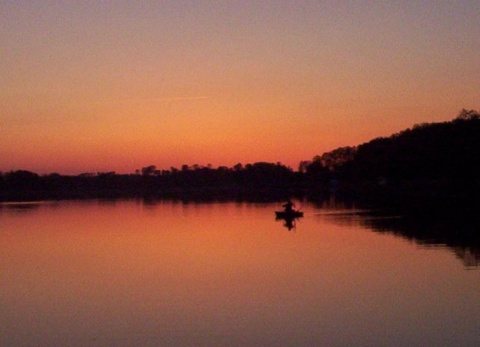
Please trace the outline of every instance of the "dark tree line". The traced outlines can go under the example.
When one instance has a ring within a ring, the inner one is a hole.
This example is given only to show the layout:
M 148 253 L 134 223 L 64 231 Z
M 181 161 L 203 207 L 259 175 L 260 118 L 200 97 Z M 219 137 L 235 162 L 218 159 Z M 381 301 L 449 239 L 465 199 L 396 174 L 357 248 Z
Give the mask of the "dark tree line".
M 231 168 L 222 166 L 218 168 L 206 167 L 198 165 L 189 166 L 185 164 L 179 169 L 173 167 L 168 170 L 157 170 L 156 166 L 152 165 L 136 170 L 136 174 L 117 174 L 113 172 L 86 173 L 75 176 L 65 176 L 57 174 L 41 175 L 23 170 L 0 173 L 0 199 L 7 200 L 17 199 L 68 198 L 115 197 L 128 197 L 143 196 L 162 197 L 179 196 L 233 198 L 256 195 L 268 197 L 283 197 L 288 196 L 293 188 L 298 185 L 299 176 L 292 169 L 280 163 L 259 162 L 252 164 L 238 164 Z
M 389 137 L 374 139 L 357 147 L 342 147 L 315 157 L 310 161 L 301 161 L 297 172 L 280 163 L 260 162 L 246 165 L 238 164 L 231 167 L 192 166 L 184 165 L 178 169 L 173 167 L 168 170 L 158 170 L 153 164 L 137 170 L 135 174 L 117 174 L 113 172 L 87 173 L 74 176 L 66 176 L 58 174 L 41 175 L 23 170 L 0 173 L 0 200 L 59 198 L 124 197 L 152 195 L 161 197 L 172 195 L 204 195 L 234 197 L 245 195 L 284 197 L 293 194 L 316 194 L 321 192 L 357 190 L 362 187 L 378 188 L 395 186 L 406 187 L 405 183 L 419 182 L 431 188 L 433 182 L 455 182 L 455 188 L 478 190 L 480 167 L 480 114 L 473 110 L 462 110 L 458 117 L 449 122 L 420 124 Z M 409 189 L 418 189 L 414 183 Z
M 448 180 L 453 181 L 478 179 L 480 171 L 480 114 L 473 110 L 462 110 L 459 116 L 452 121 L 439 123 L 424 123 L 385 138 L 376 138 L 357 147 L 343 147 L 316 157 L 307 164 L 303 163 L 303 172 L 314 175 L 320 180 L 326 181 L 333 178 L 346 182 L 393 182 L 419 180 L 429 181 L 436 180 Z

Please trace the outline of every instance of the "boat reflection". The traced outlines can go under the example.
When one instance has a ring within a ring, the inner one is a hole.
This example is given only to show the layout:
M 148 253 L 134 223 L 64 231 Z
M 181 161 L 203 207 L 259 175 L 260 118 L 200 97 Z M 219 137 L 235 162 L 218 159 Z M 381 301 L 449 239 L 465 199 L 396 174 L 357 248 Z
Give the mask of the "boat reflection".
M 276 217 L 275 220 L 278 221 L 283 221 L 283 226 L 287 228 L 290 232 L 291 231 L 296 229 L 296 221 L 303 217 L 303 213 L 293 214 L 282 214 L 276 213 Z
M 282 221 L 284 222 L 283 225 L 285 227 L 290 231 L 296 229 L 296 217 L 289 218 L 281 217 L 276 217 L 276 221 Z

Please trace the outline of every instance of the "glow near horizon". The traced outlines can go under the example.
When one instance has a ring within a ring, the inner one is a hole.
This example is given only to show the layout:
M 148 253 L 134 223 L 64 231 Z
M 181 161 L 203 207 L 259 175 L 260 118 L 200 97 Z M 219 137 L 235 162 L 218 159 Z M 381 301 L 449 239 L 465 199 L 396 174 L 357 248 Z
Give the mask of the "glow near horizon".
M 479 108 L 480 90 L 478 57 L 480 52 L 480 5 L 473 2 L 423 1 L 413 3 L 318 1 L 201 1 L 149 1 L 15 2 L 0 3 L 1 60 L 0 65 L 0 171 L 26 169 L 42 173 L 54 172 L 71 173 L 104 171 L 131 172 L 143 166 L 154 165 L 160 168 L 190 164 L 232 166 L 239 162 L 244 164 L 258 161 L 281 162 L 296 168 L 298 162 L 341 146 L 356 145 L 379 136 L 388 136 L 418 123 L 450 120 L 463 108 Z

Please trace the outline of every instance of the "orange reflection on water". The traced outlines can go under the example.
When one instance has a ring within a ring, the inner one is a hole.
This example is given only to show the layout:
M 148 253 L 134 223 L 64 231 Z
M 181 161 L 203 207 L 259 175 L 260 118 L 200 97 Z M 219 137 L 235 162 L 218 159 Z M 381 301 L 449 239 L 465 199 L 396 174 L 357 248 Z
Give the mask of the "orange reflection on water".
M 425 317 L 436 324 L 444 324 L 447 313 L 463 314 L 458 310 L 479 302 L 472 285 L 479 285 L 478 276 L 474 282 L 465 278 L 460 266 L 448 252 L 431 252 L 394 237 L 375 234 L 363 228 L 356 216 L 334 216 L 306 207 L 305 218 L 298 221 L 297 228 L 290 232 L 274 219 L 273 205 L 225 204 L 182 204 L 165 202 L 151 205 L 131 202 L 46 204 L 21 213 L 0 209 L 0 243 L 3 254 L 1 261 L 2 324 L 8 332 L 5 343 L 12 345 L 24 344 L 53 345 L 198 345 L 310 345 L 322 341 L 342 344 L 383 342 L 387 344 L 414 340 L 418 324 L 425 324 Z M 429 341 L 442 338 L 430 326 Z M 452 307 L 459 290 L 464 300 Z M 472 324 L 464 329 L 467 341 L 471 336 Z

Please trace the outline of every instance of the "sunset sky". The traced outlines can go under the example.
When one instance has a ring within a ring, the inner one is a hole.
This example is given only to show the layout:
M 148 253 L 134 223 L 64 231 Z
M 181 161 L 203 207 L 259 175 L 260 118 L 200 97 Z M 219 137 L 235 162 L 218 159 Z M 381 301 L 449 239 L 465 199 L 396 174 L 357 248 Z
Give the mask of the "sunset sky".
M 131 173 L 144 166 L 155 165 L 162 170 L 187 164 L 232 166 L 260 161 L 281 162 L 296 169 L 299 162 L 342 146 L 353 146 L 379 136 L 387 136 L 419 123 L 452 120 L 462 108 L 480 110 L 480 1 L 246 1 L 19 1 L 0 1 L 0 172 L 22 169 L 43 173 L 57 172 L 67 174 L 104 171 Z

